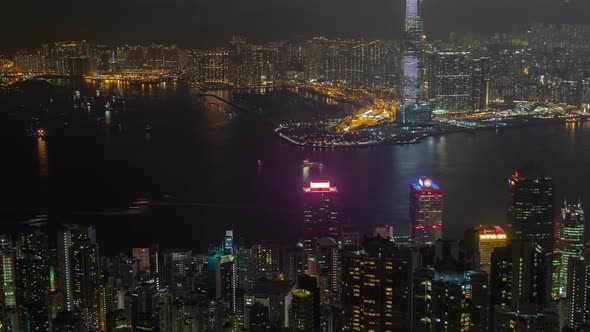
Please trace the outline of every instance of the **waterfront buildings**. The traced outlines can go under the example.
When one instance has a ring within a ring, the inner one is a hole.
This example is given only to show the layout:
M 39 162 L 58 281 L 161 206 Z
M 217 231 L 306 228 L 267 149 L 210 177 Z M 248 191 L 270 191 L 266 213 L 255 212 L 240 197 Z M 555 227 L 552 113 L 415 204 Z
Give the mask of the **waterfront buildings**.
M 472 60 L 469 52 L 437 52 L 430 55 L 428 70 L 429 76 L 428 82 L 429 86 L 428 91 L 429 99 L 434 101 L 436 111 L 443 111 L 448 113 L 465 112 L 472 110 L 473 108 L 472 90 L 475 88 L 472 84 Z M 480 85 L 485 84 L 485 78 L 478 77 L 479 82 L 477 88 L 480 99 L 483 92 L 478 90 L 485 89 Z M 483 76 L 483 72 L 484 68 L 479 68 L 478 75 Z M 480 82 L 483 78 L 484 82 Z M 480 63 L 481 66 L 486 66 Z
M 410 208 L 409 212 L 410 234 L 411 239 L 414 245 L 421 246 L 433 245 L 436 240 L 442 238 L 443 220 L 443 192 L 437 184 L 427 177 L 421 177 L 418 182 L 410 185 Z

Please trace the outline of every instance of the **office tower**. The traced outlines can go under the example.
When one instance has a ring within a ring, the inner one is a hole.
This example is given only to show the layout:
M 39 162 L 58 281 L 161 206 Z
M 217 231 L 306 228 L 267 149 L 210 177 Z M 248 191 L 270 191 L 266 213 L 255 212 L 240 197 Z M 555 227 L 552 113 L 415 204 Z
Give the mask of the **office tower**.
M 317 278 L 306 275 L 302 275 L 297 279 L 296 289 L 304 290 L 310 294 L 312 298 L 310 302 L 310 306 L 312 310 L 312 321 L 313 331 L 320 331 L 325 322 L 322 320 L 324 319 L 321 315 L 320 290 L 317 282 Z
M 237 289 L 245 291 L 251 290 L 254 286 L 257 279 L 257 266 L 256 262 L 257 260 L 256 249 L 248 246 L 242 243 L 237 243 L 235 249 L 235 258 L 237 266 Z
M 491 259 L 491 255 L 495 248 L 500 248 L 505 247 L 508 243 L 508 238 L 506 233 L 501 226 L 486 226 L 480 225 L 480 226 L 470 229 L 465 232 L 465 243 L 467 254 L 469 261 L 473 263 L 472 269 L 477 270 L 481 270 L 490 275 Z
M 236 309 L 236 266 L 235 257 L 232 255 L 223 255 L 219 252 L 209 257 L 209 264 L 210 289 L 212 297 L 223 302 L 231 313 L 235 313 Z
M 339 229 L 340 225 L 339 218 L 339 197 L 337 188 L 328 181 L 310 181 L 310 186 L 303 188 L 304 198 L 303 242 L 306 253 L 310 253 L 314 251 L 315 243 L 320 237 L 332 237 L 339 240 Z
M 413 273 L 412 331 L 428 331 L 487 331 L 488 323 L 488 300 L 489 292 L 487 284 L 488 277 L 485 272 L 468 271 L 455 267 L 438 267 L 434 268 L 419 268 Z
M 568 287 L 567 282 L 567 276 L 568 262 L 570 259 L 579 257 L 584 248 L 585 230 L 585 217 L 580 201 L 576 204 L 569 204 L 564 199 L 564 205 L 561 210 L 556 227 L 557 246 L 559 258 L 559 292 L 562 297 L 567 297 L 566 291 Z
M 410 185 L 410 228 L 411 239 L 416 246 L 423 246 L 432 245 L 437 239 L 442 238 L 443 216 L 443 192 L 436 183 L 426 177 L 421 177 L 417 183 Z
M 527 177 L 527 175 L 517 172 L 509 179 L 511 203 L 510 201 L 509 213 L 514 239 L 529 239 L 539 244 L 546 252 L 551 252 L 554 248 L 554 219 L 553 196 L 553 180 L 549 177 L 543 177 L 537 176 Z
M 49 327 L 48 306 L 49 278 L 48 255 L 48 240 L 46 235 L 37 228 L 26 231 L 24 231 L 18 235 L 16 245 L 16 262 L 15 266 L 16 296 L 17 310 L 19 318 L 19 331 L 27 332 L 40 331 L 46 331 Z
M 430 60 L 429 73 L 429 96 L 435 105 L 435 109 L 445 111 L 449 113 L 462 112 L 470 111 L 472 107 L 471 55 L 467 52 L 437 52 L 432 55 L 433 59 Z
M 70 251 L 72 244 L 72 226 L 67 225 L 62 227 L 57 231 L 58 238 L 57 243 L 59 268 L 60 272 L 59 278 L 60 288 L 63 294 L 64 300 L 64 310 L 73 311 L 72 270 L 72 265 Z
M 149 331 L 155 329 L 155 306 L 157 302 L 153 300 L 156 295 L 156 290 L 153 284 L 142 284 L 133 291 L 131 295 L 132 321 L 133 328 L 137 330 L 145 330 Z
M 229 255 L 234 254 L 234 234 L 233 230 L 230 229 L 225 231 L 224 246 L 224 254 Z
M 541 247 L 530 240 L 512 240 L 509 245 L 503 248 L 496 248 L 492 254 L 491 264 L 490 287 L 491 324 L 492 330 L 502 330 L 514 325 L 517 321 L 518 326 L 525 326 L 529 324 L 549 324 L 554 313 L 548 311 L 548 306 L 550 278 L 550 262 Z M 539 319 L 546 316 L 547 320 Z
M 148 276 L 151 272 L 150 265 L 151 258 L 150 260 L 150 252 L 149 248 L 132 248 L 132 258 L 138 261 L 138 268 L 139 272 L 148 274 Z
M 402 82 L 403 102 L 417 103 L 421 98 L 421 68 L 420 59 L 422 55 L 423 43 L 423 24 L 421 15 L 422 9 L 422 0 L 406 0 L 404 34 L 401 47 L 403 80 Z
M 1 316 L 0 323 L 8 330 L 17 330 L 19 325 L 18 317 L 16 309 L 16 282 L 15 249 L 12 241 L 13 237 L 9 233 L 0 235 L 0 290 L 0 307 Z
M 90 239 L 85 235 L 80 234 L 75 237 L 70 251 L 72 267 L 72 284 L 73 306 L 75 311 L 80 312 L 84 325 L 87 330 L 95 330 L 99 328 L 99 293 L 100 275 L 98 258 L 98 249 L 96 245 L 92 244 Z
M 256 279 L 265 278 L 271 280 L 279 280 L 280 268 L 280 241 L 272 240 L 263 240 L 265 241 L 260 241 L 253 247 L 255 251 L 256 257 L 255 263 L 257 268 Z
M 473 103 L 472 110 L 487 111 L 489 103 L 489 94 L 490 68 L 491 58 L 487 57 L 482 57 L 473 59 L 472 66 L 472 92 L 471 92 Z
M 576 257 L 571 257 L 568 261 L 568 267 L 567 271 L 568 275 L 565 317 L 566 326 L 573 331 L 580 331 L 582 327 L 590 325 L 590 242 L 587 242 L 582 253 Z
M 380 236 L 383 238 L 390 238 L 394 236 L 394 234 L 393 225 L 378 225 L 373 228 L 373 236 Z
M 341 279 L 341 253 L 337 242 L 331 238 L 322 238 L 318 240 L 316 255 L 316 268 L 317 274 L 316 276 L 321 293 L 320 294 L 320 302 L 323 304 L 333 304 L 338 302 L 340 297 Z
M 299 276 L 304 275 L 305 271 L 305 254 L 302 243 L 298 243 L 293 247 L 287 248 L 283 252 L 283 271 L 285 274 L 285 280 L 296 282 Z
M 411 282 L 412 261 L 410 252 L 396 248 L 394 243 L 380 237 L 366 239 L 363 244 L 363 250 L 348 250 L 343 253 L 342 264 L 342 325 L 344 331 L 402 331 L 409 330 L 410 326 L 409 311 L 410 313 L 411 296 L 410 292 Z
M 158 244 L 153 244 L 148 247 L 149 253 L 150 271 L 150 275 L 154 280 L 154 282 L 158 291 L 162 289 L 163 287 L 162 281 L 163 277 L 163 268 L 162 264 L 163 264 L 161 256 L 160 249 Z
M 303 289 L 294 289 L 291 293 L 292 296 L 291 301 L 291 305 L 289 309 L 289 323 L 290 331 L 303 332 L 314 332 L 319 330 L 314 328 L 313 296 L 310 291 Z

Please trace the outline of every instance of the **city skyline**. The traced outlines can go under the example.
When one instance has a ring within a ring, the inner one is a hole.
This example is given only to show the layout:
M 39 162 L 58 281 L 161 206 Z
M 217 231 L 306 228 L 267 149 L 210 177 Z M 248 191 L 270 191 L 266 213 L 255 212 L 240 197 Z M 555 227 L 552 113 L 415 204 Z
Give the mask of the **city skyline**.
M 263 0 L 245 3 L 227 0 L 214 2 L 196 1 L 154 1 L 140 4 L 130 0 L 120 1 L 88 1 L 81 3 L 71 0 L 47 3 L 33 3 L 29 1 L 5 3 L 4 11 L 17 13 L 28 12 L 27 20 L 20 20 L 18 15 L 11 15 L 0 23 L 0 36 L 5 42 L 1 47 L 10 50 L 33 47 L 41 42 L 48 41 L 85 39 L 100 42 L 173 42 L 185 47 L 211 47 L 221 45 L 233 35 L 241 34 L 253 40 L 265 41 L 281 39 L 308 38 L 318 35 L 333 37 L 358 37 L 401 40 L 403 28 L 404 1 L 390 1 L 380 0 L 367 5 L 351 0 L 345 2 L 328 0 L 317 3 L 304 0 L 282 4 L 275 2 L 271 4 Z M 590 4 L 583 1 L 547 0 L 505 1 L 481 1 L 454 0 L 450 1 L 425 1 L 425 33 L 435 39 L 447 39 L 450 32 L 509 32 L 513 26 L 538 22 L 553 23 L 585 23 L 583 12 L 590 10 Z M 37 30 L 36 26 L 50 26 L 53 28 Z M 14 26 L 20 26 L 19 32 L 15 34 Z M 28 11 L 32 7 L 37 9 L 33 12 Z

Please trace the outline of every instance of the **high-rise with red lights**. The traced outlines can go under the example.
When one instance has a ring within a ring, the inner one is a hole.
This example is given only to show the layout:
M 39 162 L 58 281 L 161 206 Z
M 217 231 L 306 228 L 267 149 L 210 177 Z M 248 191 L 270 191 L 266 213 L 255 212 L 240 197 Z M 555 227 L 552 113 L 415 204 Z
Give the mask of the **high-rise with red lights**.
M 417 246 L 424 246 L 433 245 L 437 239 L 442 238 L 443 204 L 443 192 L 436 183 L 426 177 L 421 177 L 418 182 L 410 185 L 410 210 L 409 214 L 410 220 L 410 234 L 413 244 Z
M 303 243 L 305 251 L 309 252 L 313 250 L 318 239 L 324 237 L 331 237 L 338 241 L 339 233 L 339 196 L 337 188 L 331 185 L 330 181 L 315 181 L 311 180 L 309 187 L 303 187 L 304 197 Z

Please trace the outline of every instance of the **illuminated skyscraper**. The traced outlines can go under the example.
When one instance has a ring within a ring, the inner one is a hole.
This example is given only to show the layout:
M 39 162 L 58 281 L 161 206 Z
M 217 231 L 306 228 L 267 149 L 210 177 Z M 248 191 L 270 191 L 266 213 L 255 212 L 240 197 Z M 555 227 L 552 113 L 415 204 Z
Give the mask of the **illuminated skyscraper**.
M 488 298 L 489 292 L 487 283 L 488 277 L 486 273 L 478 271 L 465 271 L 455 268 L 418 268 L 413 275 L 412 330 L 417 332 L 438 331 L 487 331 L 488 321 Z
M 483 226 L 481 225 L 475 228 L 467 230 L 465 234 L 465 242 L 469 251 L 476 251 L 469 253 L 475 256 L 470 258 L 474 261 L 473 269 L 485 271 L 488 275 L 490 274 L 491 256 L 495 248 L 505 247 L 508 243 L 507 235 L 503 228 L 499 226 Z
M 310 187 L 303 187 L 304 197 L 303 245 L 306 252 L 313 252 L 315 248 L 315 242 L 322 237 L 332 237 L 339 240 L 339 212 L 338 191 L 336 187 L 331 185 L 329 181 L 310 181 Z
M 420 59 L 422 50 L 423 24 L 421 15 L 422 7 L 422 0 L 406 0 L 405 25 L 404 34 L 402 44 L 402 62 L 403 80 L 402 84 L 403 90 L 403 101 L 416 103 L 421 99 L 421 90 Z
M 471 57 L 469 52 L 438 52 L 432 55 L 434 58 L 430 60 L 429 71 L 429 97 L 434 101 L 436 110 L 443 110 L 447 112 L 464 112 L 473 109 L 472 90 L 472 65 Z
M 537 324 L 547 324 L 553 319 L 553 315 L 547 315 L 548 286 L 550 285 L 549 260 L 541 247 L 532 241 L 518 239 L 512 241 L 508 246 L 495 249 L 492 254 L 491 263 L 490 286 L 490 303 L 492 310 L 492 331 L 524 330 L 524 326 L 530 326 L 528 330 L 533 331 L 541 330 Z
M 145 273 L 150 274 L 150 253 L 149 248 L 132 248 L 132 253 L 133 259 L 139 260 L 138 261 L 138 265 L 139 271 Z
M 294 289 L 291 293 L 291 305 L 289 309 L 289 326 L 291 331 L 302 332 L 313 332 L 317 331 L 314 325 L 314 315 L 313 296 L 310 291 L 303 289 Z
M 564 199 L 564 205 L 559 216 L 556 232 L 558 243 L 557 247 L 559 251 L 560 258 L 559 275 L 559 280 L 560 294 L 566 297 L 568 268 L 568 262 L 570 259 L 579 258 L 584 248 L 585 222 L 584 212 L 581 207 L 581 202 L 574 204 L 568 204 Z
M 482 111 L 486 111 L 489 105 L 489 96 L 490 68 L 491 58 L 487 57 L 482 57 L 480 58 L 473 59 L 472 66 L 472 95 L 473 105 L 472 109 Z
M 12 243 L 12 237 L 8 234 L 2 234 L 0 237 L 0 257 L 1 261 L 0 272 L 0 288 L 1 292 L 0 296 L 1 304 L 1 313 L 0 322 L 7 330 L 11 330 L 18 326 L 18 318 L 15 311 L 16 307 L 15 260 L 15 254 L 14 247 Z
M 554 219 L 553 196 L 553 180 L 549 177 L 537 176 L 529 177 L 523 176 L 518 172 L 516 172 L 509 180 L 511 199 L 511 204 L 509 211 L 514 239 L 529 239 L 539 244 L 546 251 L 551 252 L 554 248 Z
M 343 253 L 342 264 L 342 309 L 343 331 L 410 331 L 410 325 L 411 285 L 412 260 L 410 251 L 397 248 L 393 242 L 378 236 L 366 239 L 363 244 L 363 250 L 350 250 Z
M 566 326 L 573 331 L 583 331 L 582 327 L 590 324 L 590 242 L 587 242 L 582 254 L 572 258 L 568 262 L 568 276 L 565 321 L 566 319 Z
M 16 296 L 17 310 L 20 322 L 20 331 L 26 332 L 41 331 L 47 331 L 49 326 L 48 307 L 48 295 L 50 283 L 49 278 L 49 274 L 47 236 L 38 229 L 33 229 L 18 235 L 16 247 Z
M 433 181 L 426 177 L 421 177 L 417 183 L 410 185 L 410 210 L 409 214 L 410 220 L 410 231 L 411 239 L 416 246 L 425 246 L 432 245 L 438 239 L 442 238 L 443 206 L 443 191 Z

